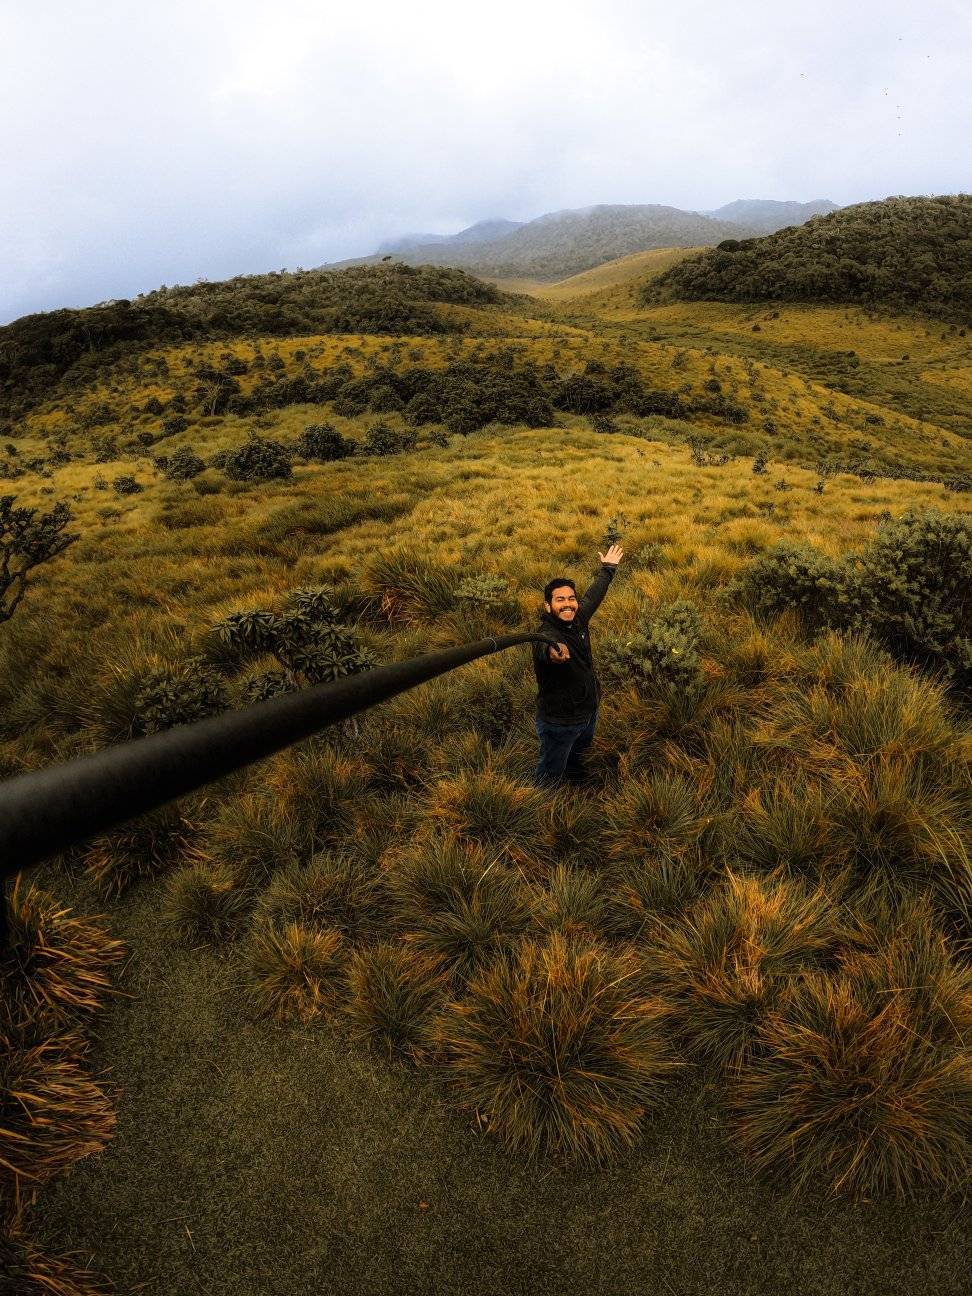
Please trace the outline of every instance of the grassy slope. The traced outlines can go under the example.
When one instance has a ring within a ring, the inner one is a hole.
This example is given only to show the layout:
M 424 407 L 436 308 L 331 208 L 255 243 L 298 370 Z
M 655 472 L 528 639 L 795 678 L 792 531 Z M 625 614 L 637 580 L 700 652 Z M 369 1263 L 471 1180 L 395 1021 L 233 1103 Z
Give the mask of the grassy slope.
M 511 1293 L 535 1286 L 572 1292 L 899 1293 L 923 1286 L 945 1296 L 963 1290 L 968 1258 L 960 1207 L 789 1203 L 727 1151 L 719 1108 L 696 1083 L 681 1082 L 637 1151 L 607 1172 L 576 1172 L 513 1163 L 455 1113 L 436 1077 L 374 1064 L 329 1032 L 287 1032 L 252 1023 L 240 1001 L 233 956 L 175 950 L 156 919 L 160 885 L 142 884 L 113 909 L 115 927 L 134 951 L 124 985 L 134 996 L 107 1011 L 95 1058 L 121 1087 L 119 1134 L 102 1155 L 89 1158 L 45 1189 L 29 1223 L 54 1246 L 82 1246 L 125 1290 L 202 1290 L 213 1293 L 350 1291 L 464 1292 L 475 1286 Z M 598 619 L 601 634 L 626 628 L 642 602 L 684 593 L 700 599 L 778 537 L 804 538 L 834 554 L 866 544 L 879 512 L 923 503 L 967 511 L 970 500 L 931 484 L 837 477 L 817 496 L 812 471 L 788 464 L 756 479 L 745 462 L 698 470 L 684 445 L 632 436 L 596 436 L 582 419 L 566 419 L 563 430 L 488 430 L 401 458 L 298 467 L 292 482 L 225 486 L 212 495 L 155 477 L 145 455 L 102 466 L 77 462 L 13 484 L 20 500 L 38 503 L 74 491 L 81 541 L 39 580 L 4 636 L 4 718 L 27 729 L 41 717 L 58 717 L 11 747 L 38 765 L 73 749 L 72 727 L 109 693 L 113 670 L 181 655 L 190 637 L 232 607 L 272 603 L 295 585 L 325 579 L 354 584 L 374 552 L 401 538 L 446 565 L 466 560 L 511 578 L 527 625 L 552 562 L 587 578 L 609 516 L 624 513 L 626 561 Z M 520 338 L 542 364 L 562 337 L 577 359 L 635 353 L 649 374 L 670 372 L 674 329 L 697 331 L 688 348 L 689 375 L 704 377 L 723 337 L 754 346 L 743 311 L 709 304 L 639 316 L 628 311 L 623 279 L 572 315 L 568 305 L 545 303 L 539 323 L 488 311 L 479 316 L 478 335 Z M 855 413 L 883 408 L 899 454 L 930 465 L 968 466 L 968 442 L 938 425 L 933 431 L 877 402 L 853 400 L 769 367 L 760 381 L 793 411 L 783 430 L 799 445 L 824 402 Z M 969 368 L 965 339 L 920 349 L 920 324 L 859 320 L 850 347 L 882 364 L 881 336 L 945 375 Z M 408 631 L 367 631 L 367 639 L 391 658 L 459 640 L 462 626 L 448 619 Z M 843 313 L 787 310 L 782 342 L 831 345 Z M 165 446 L 191 441 L 205 453 L 240 440 L 239 419 L 198 424 Z M 117 375 L 75 402 L 108 398 L 136 406 L 151 392 L 143 380 Z M 95 475 L 134 471 L 147 491 L 122 498 L 90 488 Z M 536 757 L 527 705 L 512 737 L 511 759 L 526 770 Z M 269 416 L 269 430 L 292 436 L 321 412 L 298 406 Z M 20 448 L 40 447 L 62 416 L 38 411 Z M 533 672 L 510 654 L 506 668 L 528 700 Z M 746 370 L 732 351 L 717 356 L 719 372 L 742 383 Z M 66 878 L 55 889 L 83 909 L 98 906 Z M 354 435 L 372 420 L 331 420 Z M 357 339 L 320 339 L 335 354 Z M 285 358 L 302 343 L 290 339 L 275 347 Z M 81 655 L 90 669 L 71 682 Z M 773 489 L 779 475 L 794 489 Z

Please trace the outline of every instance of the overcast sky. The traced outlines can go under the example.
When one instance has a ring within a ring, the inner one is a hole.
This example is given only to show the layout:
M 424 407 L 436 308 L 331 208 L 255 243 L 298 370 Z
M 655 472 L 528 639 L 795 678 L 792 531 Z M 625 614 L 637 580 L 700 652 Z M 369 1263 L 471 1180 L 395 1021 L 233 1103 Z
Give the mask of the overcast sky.
M 487 216 L 527 220 L 549 211 L 602 203 L 660 203 L 693 210 L 714 208 L 737 198 L 830 199 L 842 205 L 900 194 L 969 192 L 972 154 L 972 7 L 967 0 L 668 0 L 357 0 L 0 0 L 0 323 L 37 310 L 86 305 L 175 283 L 310 266 L 373 252 L 380 240 L 415 231 L 450 233 Z

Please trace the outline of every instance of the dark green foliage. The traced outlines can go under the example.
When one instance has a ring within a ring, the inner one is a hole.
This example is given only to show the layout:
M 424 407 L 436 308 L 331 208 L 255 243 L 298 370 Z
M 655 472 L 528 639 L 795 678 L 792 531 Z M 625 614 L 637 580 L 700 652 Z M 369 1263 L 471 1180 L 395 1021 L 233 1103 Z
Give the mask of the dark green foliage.
M 169 480 L 181 481 L 191 479 L 204 470 L 205 466 L 203 459 L 199 456 L 188 445 L 178 448 L 171 456 L 160 456 L 156 461 L 163 470 L 165 477 Z
M 425 334 L 455 331 L 462 327 L 434 309 L 436 303 L 491 305 L 509 300 L 503 293 L 459 270 L 396 264 L 238 277 L 222 282 L 163 288 L 138 298 L 81 310 L 63 310 L 28 316 L 0 329 L 0 413 L 16 417 L 85 377 L 92 367 L 100 367 L 131 353 L 168 342 L 266 335 L 281 337 L 325 332 L 371 334 Z M 216 382 L 202 381 L 199 400 L 231 404 L 239 362 L 222 361 Z
M 291 477 L 292 472 L 290 455 L 288 450 L 282 443 L 251 433 L 247 441 L 235 450 L 223 453 L 217 465 L 215 455 L 212 462 L 223 469 L 233 480 L 262 481 Z
M 328 587 L 296 589 L 289 597 L 290 607 L 278 615 L 261 609 L 231 614 L 211 628 L 211 633 L 239 659 L 268 652 L 274 654 L 284 669 L 282 675 L 272 672 L 250 681 L 247 691 L 251 700 L 258 700 L 309 684 L 320 683 L 374 667 L 378 662 L 370 650 L 359 646 L 353 632 L 338 623 L 338 610 Z
M 355 442 L 350 438 L 346 438 L 329 424 L 319 424 L 306 427 L 296 443 L 295 448 L 297 454 L 305 458 L 323 461 L 334 461 L 353 455 L 356 448 Z
M 740 598 L 759 614 L 773 615 L 791 607 L 798 610 L 807 628 L 816 631 L 830 628 L 872 634 L 900 660 L 940 669 L 964 683 L 972 671 L 972 524 L 966 516 L 929 509 L 910 510 L 897 521 L 887 520 L 867 550 L 838 562 L 805 544 L 782 541 L 755 560 L 725 591 L 727 599 Z
M 131 474 L 121 474 L 112 480 L 111 486 L 115 493 L 119 495 L 129 495 L 142 492 L 144 488 Z
M 178 671 L 157 671 L 150 674 L 144 681 L 135 697 L 136 728 L 144 733 L 154 733 L 177 724 L 186 724 L 222 712 L 228 705 L 219 675 L 201 660 L 195 659 L 188 662 Z
M 38 514 L 35 508 L 15 507 L 16 496 L 0 496 L 0 623 L 11 618 L 29 583 L 29 573 L 39 565 L 57 556 L 79 537 L 75 534 L 65 534 L 64 529 L 72 517 L 68 505 L 61 500 L 47 513 Z
M 413 428 L 397 429 L 383 422 L 379 422 L 372 425 L 367 431 L 362 448 L 364 455 L 383 456 L 406 452 L 415 448 L 417 441 L 417 434 Z
M 600 665 L 605 675 L 625 684 L 634 684 L 642 689 L 654 685 L 665 684 L 684 689 L 698 678 L 700 667 L 697 645 L 702 630 L 698 612 L 694 605 L 684 600 L 677 600 L 659 607 L 656 613 L 642 622 L 636 634 L 629 639 L 606 638 L 600 652 Z
M 900 659 L 915 661 L 972 679 L 972 520 L 966 515 L 930 509 L 926 511 L 909 510 L 902 517 L 885 525 L 870 546 L 852 564 L 847 624 L 854 630 L 866 629 Z
M 739 579 L 727 586 L 727 597 L 732 598 L 737 592 L 756 614 L 775 615 L 787 608 L 795 608 L 808 628 L 821 630 L 839 623 L 845 583 L 843 565 L 822 554 L 806 543 L 784 540 L 754 560 Z
M 641 294 L 644 305 L 668 299 L 777 300 L 825 302 L 852 301 L 868 304 L 883 303 L 965 321 L 972 312 L 972 194 L 926 197 L 897 197 L 849 206 L 755 240 L 744 240 L 731 249 L 725 243 L 670 268 L 645 286 Z

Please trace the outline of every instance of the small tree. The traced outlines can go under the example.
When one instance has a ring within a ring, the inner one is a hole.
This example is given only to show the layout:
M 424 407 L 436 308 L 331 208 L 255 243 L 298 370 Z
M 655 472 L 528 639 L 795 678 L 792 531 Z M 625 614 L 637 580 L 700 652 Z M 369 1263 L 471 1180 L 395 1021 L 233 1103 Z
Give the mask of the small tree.
M 36 516 L 37 510 L 33 508 L 14 508 L 15 496 L 1 496 L 0 501 L 0 623 L 11 618 L 29 583 L 28 573 L 44 562 L 54 558 L 78 538 L 77 534 L 65 534 L 64 529 L 72 517 L 66 502 L 58 502 L 50 512 Z

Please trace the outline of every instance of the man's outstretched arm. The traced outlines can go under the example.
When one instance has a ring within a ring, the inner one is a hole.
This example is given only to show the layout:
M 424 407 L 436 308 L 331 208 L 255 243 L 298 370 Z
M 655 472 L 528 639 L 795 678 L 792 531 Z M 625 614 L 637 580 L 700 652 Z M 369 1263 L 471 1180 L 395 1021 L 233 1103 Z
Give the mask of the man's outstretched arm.
M 613 544 L 606 553 L 599 553 L 602 565 L 600 571 L 586 591 L 578 605 L 578 616 L 588 621 L 598 608 L 610 584 L 617 566 L 620 562 L 624 552 L 619 544 Z

